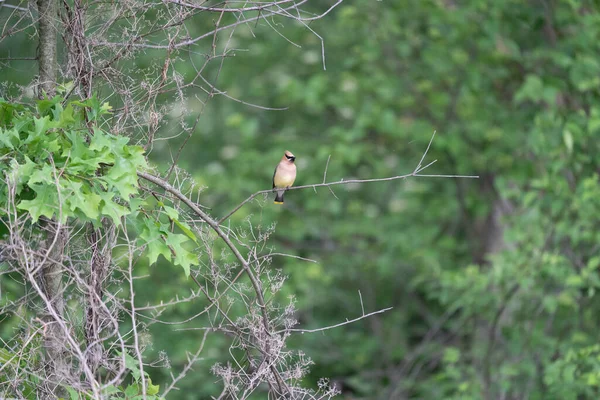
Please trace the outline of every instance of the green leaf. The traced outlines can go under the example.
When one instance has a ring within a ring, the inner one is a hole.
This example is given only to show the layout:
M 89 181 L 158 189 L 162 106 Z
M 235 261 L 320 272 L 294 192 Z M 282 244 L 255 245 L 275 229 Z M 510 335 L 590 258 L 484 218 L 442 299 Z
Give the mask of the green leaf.
M 167 260 L 171 260 L 171 253 L 163 238 L 163 233 L 160 229 L 159 224 L 154 222 L 150 218 L 146 218 L 144 221 L 145 226 L 139 237 L 146 246 L 147 244 L 147 255 L 150 265 L 155 264 L 160 254 Z
M 111 112 L 112 108 L 108 102 L 104 102 L 100 108 L 100 114 L 106 114 Z
M 7 102 L 0 98 L 0 124 L 4 126 L 8 126 L 12 124 L 13 116 L 16 114 L 15 111 L 21 111 L 25 108 L 19 104 L 11 103 Z
M 198 261 L 195 255 L 184 248 L 182 244 L 190 240 L 186 236 L 179 234 L 168 232 L 166 242 L 168 246 L 170 246 L 174 253 L 174 264 L 181 266 L 184 270 L 186 277 L 188 277 L 190 273 L 190 269 L 191 265 L 198 265 Z
M 44 146 L 45 151 L 49 152 L 50 153 L 58 153 L 61 147 L 58 140 L 56 138 L 55 140 L 47 141 L 46 142 Z
M 92 137 L 89 149 L 93 151 L 97 151 L 108 150 L 112 149 L 115 141 L 111 139 L 113 138 L 100 129 L 95 126 L 93 130 L 94 134 Z
M 187 223 L 179 221 L 179 215 L 177 211 L 171 207 L 163 205 L 165 211 L 168 216 L 187 236 L 197 244 L 198 244 L 198 240 L 191 228 Z
M 181 222 L 177 219 L 173 219 L 173 222 L 184 232 L 186 236 L 192 240 L 197 244 L 199 243 L 197 238 L 196 236 L 189 225 L 183 222 Z
M 137 215 L 140 209 L 144 208 L 144 207 L 148 206 L 148 199 L 139 197 L 134 197 L 130 199 L 129 204 L 132 214 Z
M 20 141 L 20 138 L 17 130 L 13 128 L 14 129 L 0 129 L 0 143 L 4 144 L 6 147 L 12 150 L 16 144 Z
M 32 174 L 37 165 L 31 160 L 25 155 L 25 164 L 20 164 L 14 159 L 11 160 L 11 170 L 9 173 L 9 177 L 17 186 L 17 193 L 21 192 L 22 187 Z
M 64 109 L 60 115 L 59 122 L 57 126 L 57 127 L 62 128 L 67 127 L 71 125 L 76 122 L 76 121 L 74 117 L 74 110 L 71 104 L 68 104 L 66 108 Z
M 47 98 L 39 100 L 36 102 L 39 113 L 43 116 L 49 116 L 54 108 L 58 106 L 60 106 L 62 99 L 60 96 L 54 96 L 53 98 L 49 99 Z
M 55 181 L 54 173 L 55 169 L 49 164 L 44 164 L 41 169 L 37 169 L 30 174 L 29 179 L 27 183 L 30 187 L 34 184 L 38 183 L 53 184 Z
M 79 400 L 79 396 L 76 390 L 71 387 L 66 387 L 67 392 L 69 393 L 70 397 L 71 400 Z
M 70 210 L 74 212 L 78 209 L 87 217 L 92 220 L 97 220 L 100 214 L 100 203 L 102 199 L 98 194 L 90 192 L 88 185 L 80 182 L 61 179 L 61 183 L 66 191 L 65 193 L 61 193 L 61 197 L 66 200 Z
M 158 393 L 160 389 L 160 385 L 156 385 L 152 384 L 152 381 L 148 376 L 147 381 L 147 391 L 146 389 L 147 394 L 152 396 L 158 394 Z
M 0 348 L 0 365 L 3 365 L 7 363 L 14 355 L 14 353 L 9 350 L 5 348 Z
M 164 205 L 165 204 L 159 201 L 158 204 L 158 205 L 162 206 L 165 211 L 165 212 L 169 218 L 174 220 L 179 218 L 179 214 L 178 211 L 171 207 Z
M 64 148 L 62 156 L 71 160 L 68 166 L 69 172 L 73 174 L 78 173 L 85 173 L 90 174 L 94 172 L 99 168 L 99 164 L 102 160 L 95 156 L 97 153 L 93 152 L 89 149 L 84 137 L 81 133 L 74 131 L 69 131 L 65 133 L 70 142 L 71 146 Z
M 38 137 L 46 133 L 47 130 L 51 128 L 51 123 L 49 115 L 39 119 L 35 117 L 33 118 L 34 120 L 34 124 L 35 128 L 34 132 L 36 137 Z
M 122 390 L 119 388 L 113 385 L 106 387 L 102 392 L 103 395 L 109 395 L 118 393 L 122 393 Z
M 101 213 L 111 218 L 116 226 L 120 226 L 122 217 L 131 213 L 129 209 L 113 201 L 114 193 L 106 192 L 100 192 L 100 196 L 102 200 L 101 209 Z
M 100 104 L 98 99 L 95 95 L 89 98 L 84 101 L 73 101 L 72 104 L 81 106 L 89 108 L 88 116 L 90 120 L 96 120 L 100 116 L 109 113 L 112 108 L 107 102 Z
M 38 194 L 33 200 L 23 200 L 16 206 L 19 209 L 28 211 L 32 218 L 34 223 L 37 222 L 40 216 L 44 216 L 51 219 L 58 210 L 58 200 L 56 187 L 47 185 L 36 184 L 30 187 Z M 63 216 L 63 221 L 67 218 Z
M 139 146 L 126 146 L 125 149 L 128 156 L 129 161 L 135 166 L 136 171 L 139 169 L 147 169 L 148 167 L 144 154 L 144 149 Z
M 132 356 L 128 353 L 126 351 L 125 356 L 125 365 L 131 372 L 136 382 L 138 382 L 141 376 L 141 373 L 139 367 L 138 361 Z M 136 389 L 136 391 L 134 394 L 138 393 Z M 123 354 L 119 352 L 119 355 Z M 136 384 L 136 388 L 137 390 L 137 386 Z
M 137 180 L 137 175 L 135 167 L 131 162 L 123 158 L 117 158 L 107 174 L 102 179 L 117 190 L 122 198 L 129 201 L 130 196 L 137 194 L 138 181 Z
M 132 397 L 132 398 L 138 394 L 139 392 L 139 388 L 137 384 L 133 384 L 131 385 L 130 385 L 125 389 L 124 394 L 128 397 Z

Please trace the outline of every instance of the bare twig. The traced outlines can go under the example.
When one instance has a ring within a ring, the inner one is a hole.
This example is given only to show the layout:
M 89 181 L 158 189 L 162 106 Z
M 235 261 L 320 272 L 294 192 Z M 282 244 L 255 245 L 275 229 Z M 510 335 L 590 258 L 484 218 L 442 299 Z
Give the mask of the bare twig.
M 162 395 L 163 398 L 166 398 L 166 396 L 171 390 L 175 388 L 175 386 L 179 381 L 185 377 L 194 364 L 198 361 L 200 353 L 202 352 L 209 332 L 210 332 L 208 329 L 204 334 L 201 341 L 200 345 L 197 351 L 190 356 L 188 353 L 188 361 L 178 376 L 172 378 L 172 381 L 168 387 L 164 391 Z
M 315 260 L 302 257 L 289 254 L 281 253 L 272 253 L 259 257 L 262 258 L 266 258 L 276 256 L 280 256 L 292 258 L 310 262 L 314 263 L 318 263 L 319 262 Z
M 338 327 L 353 323 L 369 317 L 373 315 L 380 314 L 393 309 L 393 307 L 389 307 L 384 309 L 383 309 L 366 314 L 364 314 L 359 317 L 340 323 L 333 325 L 320 328 L 312 329 L 287 329 L 286 332 L 310 333 L 318 332 L 333 329 Z M 280 333 L 283 331 L 279 331 L 275 333 Z

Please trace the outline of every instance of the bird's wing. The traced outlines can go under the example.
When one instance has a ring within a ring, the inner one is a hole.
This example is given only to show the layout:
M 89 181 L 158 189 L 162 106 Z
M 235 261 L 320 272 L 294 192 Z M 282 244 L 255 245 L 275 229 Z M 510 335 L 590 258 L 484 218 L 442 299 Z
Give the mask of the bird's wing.
M 277 172 L 278 165 L 277 165 L 274 171 L 273 176 L 272 182 L 273 186 L 272 188 L 275 188 L 275 180 L 274 182 L 275 176 Z

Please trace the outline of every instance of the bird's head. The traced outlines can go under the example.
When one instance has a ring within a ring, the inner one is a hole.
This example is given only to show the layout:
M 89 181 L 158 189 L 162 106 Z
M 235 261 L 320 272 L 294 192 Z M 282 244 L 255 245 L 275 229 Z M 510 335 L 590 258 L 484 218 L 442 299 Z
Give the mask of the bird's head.
M 286 150 L 284 154 L 284 159 L 291 163 L 295 163 L 294 162 L 296 158 L 291 152 Z

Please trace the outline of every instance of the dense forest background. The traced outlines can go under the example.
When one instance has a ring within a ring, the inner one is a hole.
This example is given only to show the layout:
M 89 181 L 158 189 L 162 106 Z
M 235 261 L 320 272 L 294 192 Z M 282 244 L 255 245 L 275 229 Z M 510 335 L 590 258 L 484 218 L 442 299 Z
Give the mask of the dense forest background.
M 340 399 L 596 399 L 600 397 L 599 273 L 600 261 L 600 5 L 595 1 L 527 1 L 361 0 L 341 3 L 321 18 L 304 23 L 267 17 L 235 27 L 235 35 L 226 30 L 168 66 L 168 74 L 191 81 L 213 47 L 229 49 L 226 57 L 211 59 L 201 73 L 207 79 L 187 88 L 185 97 L 175 91 L 158 94 L 154 102 L 160 114 L 151 146 L 145 147 L 151 169 L 163 178 L 177 157 L 180 182 L 194 180 L 193 199 L 218 219 L 255 192 L 270 188 L 273 169 L 285 149 L 297 155 L 298 186 L 330 181 L 392 177 L 412 173 L 436 131 L 424 164 L 437 160 L 426 174 L 477 175 L 478 179 L 409 177 L 405 179 L 288 191 L 284 206 L 273 206 L 271 195 L 257 195 L 223 224 L 265 241 L 260 250 L 294 257 L 272 256 L 266 274 L 288 276 L 269 301 L 294 305 L 295 328 L 312 329 L 334 325 L 380 309 L 392 309 L 325 331 L 291 334 L 286 344 L 310 362 L 300 384 L 317 390 L 325 377 L 341 391 Z M 232 363 L 231 338 L 200 329 L 215 322 L 210 314 L 193 318 L 209 301 L 201 297 L 168 306 L 142 321 L 145 371 L 162 391 L 179 372 L 202 340 L 206 341 L 200 356 L 167 399 L 204 399 L 218 397 L 224 385 L 214 366 Z M 35 27 L 11 31 L 6 28 L 15 11 L 1 1 L 0 98 L 19 104 L 35 103 L 34 84 L 37 73 Z M 180 267 L 161 255 L 152 266 L 145 257 L 136 262 L 133 290 L 138 307 L 187 297 L 196 288 Z M 8 310 L 28 289 L 6 262 L 0 276 L 0 304 L 8 308 L 0 318 L 0 394 L 17 397 L 25 394 L 3 383 L 16 377 L 7 373 L 17 334 L 36 312 Z M 143 48 L 118 61 L 134 81 L 162 68 L 153 62 L 170 49 Z M 99 83 L 93 90 L 100 102 L 109 102 L 117 112 L 123 107 L 109 83 Z M 187 27 L 190 36 L 211 28 L 220 14 L 212 14 Z M 124 124 L 117 131 L 144 147 L 147 143 Z M 334 4 L 331 0 L 307 3 L 322 13 Z M 130 290 L 116 279 L 106 289 L 114 293 Z M 218 259 L 192 264 L 192 272 L 222 261 Z M 181 126 L 193 127 L 193 135 L 180 134 Z M 251 398 L 267 398 L 264 386 Z M 105 126 L 118 126 L 116 118 L 107 117 Z M 232 307 L 233 319 L 246 311 Z M 59 45 L 58 60 L 67 52 Z

